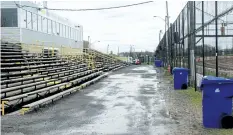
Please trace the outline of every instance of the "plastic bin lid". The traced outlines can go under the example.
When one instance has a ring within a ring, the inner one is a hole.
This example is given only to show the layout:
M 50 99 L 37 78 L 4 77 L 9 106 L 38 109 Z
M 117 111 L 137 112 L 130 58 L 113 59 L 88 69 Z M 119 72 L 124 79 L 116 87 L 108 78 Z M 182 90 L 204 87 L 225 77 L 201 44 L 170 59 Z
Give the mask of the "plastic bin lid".
M 174 69 L 173 67 L 173 72 L 176 71 L 188 71 L 190 69 L 184 68 L 175 67 Z
M 221 77 L 209 76 L 204 76 L 202 79 L 201 85 L 210 84 L 219 84 L 222 83 L 220 84 L 227 83 L 233 83 L 233 79 L 229 79 Z

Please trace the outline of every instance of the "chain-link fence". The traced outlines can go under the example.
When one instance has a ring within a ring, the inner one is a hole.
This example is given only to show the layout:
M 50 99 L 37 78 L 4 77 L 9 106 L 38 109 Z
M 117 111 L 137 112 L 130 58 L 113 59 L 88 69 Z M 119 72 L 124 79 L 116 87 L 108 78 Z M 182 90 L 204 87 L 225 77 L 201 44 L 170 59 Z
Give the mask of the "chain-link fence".
M 189 1 L 183 9 L 173 24 L 170 25 L 160 42 L 156 50 L 155 55 L 158 59 L 164 60 L 164 66 L 179 67 L 184 67 L 190 69 L 190 85 L 195 86 L 199 86 L 200 81 L 203 75 L 207 75 L 220 76 L 229 78 L 233 78 L 233 12 L 233 1 Z

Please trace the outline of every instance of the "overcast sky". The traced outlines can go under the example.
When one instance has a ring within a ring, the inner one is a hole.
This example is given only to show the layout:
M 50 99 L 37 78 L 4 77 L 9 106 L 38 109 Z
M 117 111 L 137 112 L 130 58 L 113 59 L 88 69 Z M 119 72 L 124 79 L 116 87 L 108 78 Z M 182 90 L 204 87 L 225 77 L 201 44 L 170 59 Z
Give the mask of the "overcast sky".
M 158 0 L 151 3 L 136 6 L 117 9 L 106 10 L 96 11 L 86 11 L 78 12 L 56 11 L 58 14 L 67 18 L 73 22 L 82 25 L 84 29 L 84 40 L 87 40 L 88 36 L 90 36 L 92 42 L 98 40 L 101 42 L 93 44 L 93 48 L 106 53 L 107 49 L 107 45 L 109 44 L 109 50 L 111 50 L 116 54 L 118 50 L 119 45 L 119 52 L 129 51 L 130 45 L 134 45 L 135 51 L 154 51 L 159 41 L 159 30 L 164 30 L 164 21 L 158 18 L 153 18 L 154 15 L 158 16 L 165 17 L 166 10 L 165 6 L 165 1 Z M 119 6 L 148 1 L 146 0 L 142 1 L 134 0 L 126 1 L 102 0 L 90 1 L 85 0 L 81 1 L 48 1 L 48 8 L 70 8 L 74 9 L 89 8 L 98 8 L 115 6 Z M 180 12 L 187 2 L 185 1 L 170 0 L 172 1 L 168 1 L 169 9 L 170 22 L 174 22 Z

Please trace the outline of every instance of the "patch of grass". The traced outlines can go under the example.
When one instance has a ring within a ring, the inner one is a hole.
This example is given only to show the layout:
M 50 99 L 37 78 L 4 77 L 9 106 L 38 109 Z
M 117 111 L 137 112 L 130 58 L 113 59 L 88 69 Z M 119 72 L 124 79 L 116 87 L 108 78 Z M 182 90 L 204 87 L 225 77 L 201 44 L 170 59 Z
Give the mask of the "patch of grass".
M 173 75 L 172 75 L 168 72 L 166 68 L 163 69 L 164 75 L 165 77 L 171 81 L 173 81 Z
M 202 100 L 202 96 L 201 92 L 195 91 L 195 88 L 191 87 L 190 87 L 186 90 L 182 90 L 178 91 L 178 92 L 187 96 L 190 100 L 192 105 L 196 106 L 197 107 L 201 107 L 202 105 L 201 104 Z
M 212 134 L 217 135 L 232 135 L 233 133 L 233 129 L 205 129 L 207 130 L 209 135 L 214 135 Z

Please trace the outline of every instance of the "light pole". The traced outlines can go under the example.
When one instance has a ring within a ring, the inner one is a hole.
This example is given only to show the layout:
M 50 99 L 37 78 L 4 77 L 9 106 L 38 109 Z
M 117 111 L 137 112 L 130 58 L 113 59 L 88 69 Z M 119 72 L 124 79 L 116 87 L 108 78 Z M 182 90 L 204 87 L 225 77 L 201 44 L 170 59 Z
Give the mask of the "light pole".
M 168 39 L 166 35 L 166 31 L 167 27 L 167 25 L 169 29 L 169 24 L 167 22 L 167 21 L 169 17 L 167 16 L 166 15 L 164 20 L 162 17 L 158 16 L 153 16 L 159 18 L 165 22 L 165 28 L 164 32 L 165 40 L 165 45 L 167 49 L 168 47 Z M 168 50 L 166 53 L 166 64 L 167 62 L 168 54 Z M 165 61 L 164 60 L 164 62 L 165 62 Z
M 107 49 L 107 53 L 108 55 L 109 45 L 108 43 Z
M 130 57 L 133 57 L 133 46 L 135 45 L 130 45 Z
M 90 48 L 90 36 L 88 36 L 88 48 Z
M 159 32 L 159 43 L 161 41 L 161 37 L 162 31 L 161 29 Z

